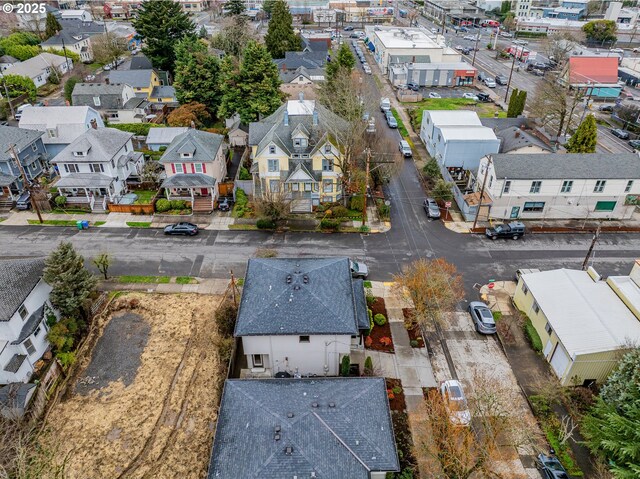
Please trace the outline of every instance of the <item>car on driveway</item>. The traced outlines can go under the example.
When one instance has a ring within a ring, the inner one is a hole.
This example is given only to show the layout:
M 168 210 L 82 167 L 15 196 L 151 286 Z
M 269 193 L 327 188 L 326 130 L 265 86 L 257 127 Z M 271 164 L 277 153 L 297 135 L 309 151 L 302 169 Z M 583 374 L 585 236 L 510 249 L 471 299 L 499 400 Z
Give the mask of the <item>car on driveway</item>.
M 508 82 L 508 80 L 506 76 L 502 75 L 499 75 L 495 77 L 495 82 L 499 85 L 506 85 Z
M 489 94 L 485 93 L 478 93 L 476 96 L 479 101 L 484 103 L 488 103 L 492 102 L 492 100 Z
M 635 139 L 637 140 L 632 140 L 628 141 L 628 143 L 632 148 L 636 149 L 640 149 L 640 140 Z
M 468 305 L 468 311 L 474 323 L 475 328 L 478 333 L 485 334 L 496 334 L 496 325 L 491 311 L 484 302 L 474 301 Z
M 478 101 L 478 97 L 477 95 L 473 93 L 468 92 L 463 94 L 463 98 Z
M 398 128 L 398 124 L 397 121 L 394 116 L 390 111 L 386 111 L 386 119 L 387 123 L 390 128 L 394 129 Z
M 570 478 L 563 466 L 555 457 L 546 455 L 541 453 L 536 458 L 536 465 L 544 479 L 570 479 Z
M 441 214 L 440 209 L 436 201 L 432 198 L 426 198 L 423 202 L 423 207 L 426 213 L 428 218 L 435 219 L 440 218 Z
M 465 426 L 469 426 L 471 421 L 471 416 L 463 390 L 461 383 L 456 380 L 446 380 L 440 386 L 440 390 L 443 400 L 448 411 L 450 420 L 454 425 Z
M 442 98 L 441 95 L 435 92 L 429 92 L 428 97 L 431 99 L 438 99 Z
M 171 224 L 164 228 L 164 235 L 186 235 L 193 236 L 199 233 L 198 226 L 194 224 L 186 222 L 181 222 L 177 223 Z
M 497 86 L 495 81 L 493 79 L 489 78 L 485 78 L 483 81 L 483 82 L 486 86 L 490 88 L 494 88 Z
M 218 203 L 218 210 L 221 211 L 226 212 L 230 211 L 231 207 L 231 200 L 227 197 L 223 197 Z
M 420 90 L 420 86 L 416 83 L 408 83 L 407 85 L 408 89 L 413 90 L 411 91 L 416 91 L 416 92 Z
M 359 278 L 366 279 L 368 275 L 368 268 L 365 264 L 361 262 L 357 262 L 350 260 L 350 264 L 351 274 L 353 278 Z
M 627 131 L 620 129 L 611 129 L 611 134 L 612 134 L 617 137 L 624 140 L 628 140 L 629 138 L 629 134 Z
M 525 234 L 525 225 L 521 222 L 516 221 L 506 224 L 501 224 L 494 227 L 486 228 L 485 235 L 491 239 L 494 240 L 498 238 L 511 238 L 516 240 Z

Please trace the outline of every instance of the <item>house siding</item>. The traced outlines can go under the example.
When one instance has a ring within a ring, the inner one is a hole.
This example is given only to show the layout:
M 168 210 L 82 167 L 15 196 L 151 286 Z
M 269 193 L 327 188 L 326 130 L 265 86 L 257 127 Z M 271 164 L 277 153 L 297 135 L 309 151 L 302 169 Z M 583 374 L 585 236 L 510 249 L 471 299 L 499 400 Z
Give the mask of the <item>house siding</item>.
M 243 351 L 247 357 L 247 362 L 250 369 L 253 364 L 251 356 L 255 354 L 263 354 L 264 367 L 272 370 L 273 374 L 282 371 L 287 371 L 293 374 L 297 372 L 302 375 L 310 374 L 334 376 L 339 375 L 339 364 L 343 356 L 350 353 L 351 335 L 310 335 L 309 343 L 301 343 L 299 335 L 272 335 L 270 336 L 242 336 Z M 324 370 L 325 362 L 329 371 Z M 331 344 L 325 346 L 326 342 Z

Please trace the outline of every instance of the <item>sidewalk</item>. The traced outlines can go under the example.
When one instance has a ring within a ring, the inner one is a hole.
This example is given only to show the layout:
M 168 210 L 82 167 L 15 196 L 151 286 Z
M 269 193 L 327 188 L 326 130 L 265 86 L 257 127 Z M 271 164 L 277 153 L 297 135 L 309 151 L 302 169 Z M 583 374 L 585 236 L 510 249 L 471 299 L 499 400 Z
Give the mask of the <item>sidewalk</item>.
M 178 284 L 174 282 L 158 284 L 154 283 L 125 283 L 106 281 L 99 281 L 97 289 L 101 291 L 141 291 L 150 293 L 154 292 L 159 293 L 191 293 L 211 295 L 222 295 L 226 291 L 229 284 L 229 279 L 209 279 L 195 278 L 199 284 Z M 175 276 L 170 280 L 175 281 Z

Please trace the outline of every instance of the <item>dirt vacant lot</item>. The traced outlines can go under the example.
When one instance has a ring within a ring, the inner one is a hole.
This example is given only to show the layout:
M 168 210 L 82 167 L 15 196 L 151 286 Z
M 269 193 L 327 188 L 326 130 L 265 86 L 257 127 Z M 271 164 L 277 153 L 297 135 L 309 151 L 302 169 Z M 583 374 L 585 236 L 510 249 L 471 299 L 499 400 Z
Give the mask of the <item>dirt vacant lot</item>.
M 191 294 L 168 295 L 136 293 L 124 295 L 115 300 L 98 340 L 69 397 L 57 404 L 48 416 L 47 437 L 57 442 L 57 457 L 67 457 L 67 471 L 69 479 L 168 478 L 203 478 L 207 470 L 223 369 L 214 345 L 217 337 L 213 316 L 221 297 Z

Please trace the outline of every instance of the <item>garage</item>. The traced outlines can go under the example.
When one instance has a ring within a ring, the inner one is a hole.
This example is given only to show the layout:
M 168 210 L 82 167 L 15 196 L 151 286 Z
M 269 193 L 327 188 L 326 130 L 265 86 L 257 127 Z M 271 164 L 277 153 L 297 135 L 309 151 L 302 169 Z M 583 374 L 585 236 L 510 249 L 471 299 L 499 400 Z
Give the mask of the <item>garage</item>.
M 568 355 L 565 350 L 560 343 L 558 343 L 554 352 L 551 359 L 550 363 L 553 369 L 556 373 L 559 378 L 561 379 L 569 364 L 570 360 Z

